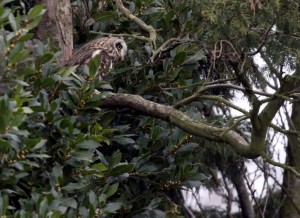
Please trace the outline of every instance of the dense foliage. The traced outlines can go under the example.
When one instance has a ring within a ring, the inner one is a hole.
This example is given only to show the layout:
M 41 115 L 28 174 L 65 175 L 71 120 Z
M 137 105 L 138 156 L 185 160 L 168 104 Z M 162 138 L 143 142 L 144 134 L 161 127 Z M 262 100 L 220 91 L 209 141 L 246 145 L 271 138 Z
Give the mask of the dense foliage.
M 37 215 L 42 216 L 58 217 L 63 214 L 70 217 L 82 216 L 86 217 L 98 214 L 110 214 L 129 215 L 162 216 L 166 213 L 177 213 L 176 206 L 168 196 L 169 190 L 185 185 L 187 187 L 198 187 L 206 177 L 199 172 L 199 167 L 193 160 L 187 161 L 196 144 L 189 142 L 189 136 L 163 122 L 125 111 L 112 111 L 99 109 L 98 104 L 108 91 L 102 91 L 99 95 L 94 94 L 95 87 L 108 90 L 134 88 L 137 81 L 129 81 L 133 77 L 144 77 L 144 73 L 150 71 L 150 67 L 139 66 L 131 68 L 120 67 L 112 76 L 120 78 L 122 74 L 135 70 L 128 78 L 122 76 L 119 84 L 112 83 L 114 88 L 106 83 L 95 80 L 91 83 L 86 83 L 81 77 L 74 74 L 75 68 L 65 69 L 55 62 L 58 54 L 49 46 L 37 41 L 29 41 L 33 35 L 30 31 L 37 25 L 44 11 L 41 5 L 35 6 L 25 15 L 20 9 L 16 10 L 1 5 L 0 11 L 1 23 L 1 54 L 3 54 L 1 65 L 1 160 L 1 215 L 12 214 L 22 217 Z M 94 75 L 99 63 L 94 59 L 89 68 L 90 75 Z M 149 81 L 142 79 L 148 84 L 147 89 L 157 79 L 153 77 Z M 179 65 L 184 60 L 178 56 L 173 64 Z M 109 24 L 114 17 L 111 12 L 107 14 Z M 136 52 L 129 58 L 135 59 Z
M 223 102 L 233 98 L 235 92 L 229 90 L 226 86 L 208 89 L 191 104 L 185 99 L 208 85 L 232 83 L 246 88 L 245 94 L 251 103 L 252 93 L 248 93 L 252 85 L 264 91 L 268 82 L 268 76 L 274 76 L 269 69 L 259 70 L 252 57 L 262 42 L 267 43 L 266 36 L 274 24 L 275 17 L 280 16 L 281 4 L 275 0 L 263 3 L 249 1 L 241 2 L 232 0 L 176 1 L 153 0 L 139 1 L 124 1 L 132 13 L 157 30 L 157 41 L 153 43 L 142 37 L 148 34 L 136 23 L 129 20 L 117 9 L 113 1 L 72 1 L 74 20 L 74 37 L 76 45 L 84 43 L 100 35 L 122 34 L 129 47 L 128 57 L 111 71 L 104 81 L 94 80 L 86 82 L 78 71 L 85 71 L 93 78 L 100 63 L 96 57 L 88 66 L 81 69 L 63 67 L 58 62 L 60 51 L 52 45 L 34 39 L 34 30 L 45 11 L 43 5 L 37 5 L 27 10 L 21 6 L 8 6 L 4 0 L 0 5 L 0 169 L 0 216 L 13 215 L 19 217 L 45 216 L 50 217 L 98 217 L 176 217 L 188 212 L 184 206 L 181 190 L 205 186 L 212 189 L 219 184 L 215 171 L 217 169 L 234 183 L 234 177 L 243 166 L 241 158 L 228 145 L 195 137 L 164 121 L 140 114 L 130 109 L 103 109 L 98 105 L 112 92 L 138 94 L 151 101 L 174 106 L 192 118 L 219 127 L 225 126 L 240 127 L 236 130 L 249 141 L 249 122 L 245 121 L 250 116 L 235 118 L 239 123 L 235 126 L 228 107 L 213 96 L 222 96 Z M 295 52 L 289 50 L 293 42 L 283 36 L 295 32 L 298 27 L 284 17 L 277 19 L 278 37 L 261 54 L 275 69 L 287 64 L 291 69 L 295 68 L 294 60 Z M 172 39 L 163 50 L 157 50 L 164 43 Z M 296 13 L 297 9 L 287 8 L 290 14 Z M 279 79 L 283 78 L 284 72 L 280 72 Z M 278 49 L 283 52 L 279 58 Z M 290 46 L 284 48 L 283 43 Z

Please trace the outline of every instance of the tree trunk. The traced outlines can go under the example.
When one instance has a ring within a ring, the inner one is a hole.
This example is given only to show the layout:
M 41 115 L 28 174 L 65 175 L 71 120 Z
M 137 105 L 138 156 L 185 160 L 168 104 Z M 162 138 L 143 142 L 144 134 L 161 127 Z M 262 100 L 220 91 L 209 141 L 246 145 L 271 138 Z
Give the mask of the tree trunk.
M 72 12 L 70 2 L 70 0 L 59 0 L 55 1 L 51 0 L 36 0 L 35 3 L 45 3 L 47 11 L 44 16 L 37 28 L 36 34 L 36 38 L 37 38 L 46 43 L 49 39 L 50 43 L 62 50 L 62 54 L 59 59 L 59 62 L 63 64 L 72 56 L 73 44 L 73 31 L 72 16 Z
M 300 217 L 300 179 L 298 178 L 292 173 L 288 171 L 284 172 L 283 184 L 282 195 L 283 205 L 280 211 L 280 216 L 283 218 L 289 218 Z M 299 173 L 300 169 L 300 142 L 298 137 L 294 135 L 290 135 L 288 138 L 287 157 L 287 164 L 295 168 Z M 300 102 L 295 102 L 293 105 L 291 119 L 292 123 L 292 128 L 299 132 L 300 130 Z

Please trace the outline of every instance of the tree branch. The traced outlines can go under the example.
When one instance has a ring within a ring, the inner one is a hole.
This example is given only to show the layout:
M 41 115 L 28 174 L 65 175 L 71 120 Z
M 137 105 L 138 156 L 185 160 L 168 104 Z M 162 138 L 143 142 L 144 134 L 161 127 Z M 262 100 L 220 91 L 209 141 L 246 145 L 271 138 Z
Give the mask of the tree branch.
M 133 21 L 144 30 L 148 32 L 149 34 L 149 40 L 148 40 L 152 45 L 153 49 L 156 50 L 156 41 L 157 37 L 156 30 L 150 25 L 148 25 L 143 21 L 139 18 L 133 15 L 123 4 L 122 0 L 115 0 L 116 5 L 119 10 L 129 19 Z
M 157 58 L 158 57 L 164 52 L 165 52 L 169 51 L 182 44 L 189 43 L 193 42 L 193 40 L 185 39 L 175 38 L 171 38 L 165 42 L 155 51 L 150 59 L 150 62 L 153 63 Z
M 263 38 L 261 43 L 257 49 L 257 50 L 253 52 L 247 53 L 246 54 L 250 56 L 253 56 L 259 53 L 265 44 L 267 40 L 269 33 L 274 25 L 276 20 L 274 20 L 266 32 Z
M 268 157 L 266 153 L 262 152 L 260 156 L 262 157 L 264 161 L 274 166 L 276 166 L 288 171 L 292 172 L 294 176 L 295 175 L 298 178 L 300 178 L 300 174 L 294 167 L 286 165 L 287 164 L 283 164 L 279 162 L 274 161 L 270 158 Z
M 90 31 L 90 33 L 97 34 L 105 36 L 109 36 L 122 37 L 129 37 L 134 38 L 140 40 L 149 42 L 149 38 L 148 38 L 144 36 L 135 35 L 131 34 L 121 34 L 107 33 L 94 31 Z
M 157 118 L 161 119 L 170 123 L 193 135 L 201 137 L 210 140 L 214 141 L 227 143 L 228 145 L 232 146 L 235 151 L 241 155 L 248 158 L 254 158 L 258 157 L 258 153 L 256 153 L 246 141 L 243 137 L 236 132 L 232 130 L 227 131 L 229 128 L 220 128 L 211 126 L 201 122 L 193 120 L 183 113 L 170 106 L 160 104 L 149 101 L 137 95 L 127 94 L 119 94 L 110 93 L 104 100 L 100 102 L 100 107 L 105 108 L 130 108 L 141 113 Z

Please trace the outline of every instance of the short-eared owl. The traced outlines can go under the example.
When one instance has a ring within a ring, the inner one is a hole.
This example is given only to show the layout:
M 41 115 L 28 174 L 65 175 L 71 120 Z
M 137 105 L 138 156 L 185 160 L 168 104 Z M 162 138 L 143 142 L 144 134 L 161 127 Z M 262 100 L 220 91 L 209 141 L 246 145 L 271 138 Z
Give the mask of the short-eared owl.
M 127 53 L 128 48 L 126 42 L 122 38 L 112 37 L 106 37 L 98 39 L 89 42 L 75 52 L 71 58 L 66 65 L 69 66 L 80 65 L 80 66 L 88 64 L 91 59 L 98 55 L 99 55 L 100 59 L 100 66 L 98 72 L 101 79 L 110 69 L 112 69 L 115 64 L 124 59 Z

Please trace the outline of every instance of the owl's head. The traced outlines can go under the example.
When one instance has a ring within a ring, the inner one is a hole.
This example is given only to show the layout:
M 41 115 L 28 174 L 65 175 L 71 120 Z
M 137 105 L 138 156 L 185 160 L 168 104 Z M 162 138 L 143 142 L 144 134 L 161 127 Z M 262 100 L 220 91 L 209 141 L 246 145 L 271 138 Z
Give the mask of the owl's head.
M 127 45 L 123 39 L 121 38 L 114 38 L 113 43 L 113 47 L 120 58 L 121 60 L 125 60 L 124 59 L 126 55 L 128 50 Z

